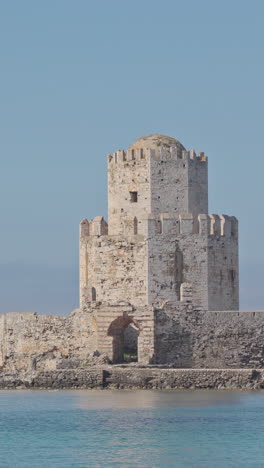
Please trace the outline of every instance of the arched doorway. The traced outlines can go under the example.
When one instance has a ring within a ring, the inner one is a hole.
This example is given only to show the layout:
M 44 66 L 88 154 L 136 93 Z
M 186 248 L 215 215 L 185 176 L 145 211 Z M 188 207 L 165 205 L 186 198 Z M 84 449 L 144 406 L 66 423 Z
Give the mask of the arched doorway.
M 122 316 L 124 317 L 119 317 L 113 321 L 109 327 L 108 332 L 108 336 L 113 336 L 113 354 L 112 359 L 113 363 L 130 362 L 137 362 L 138 358 L 138 338 L 140 330 L 139 327 L 138 322 L 131 317 L 127 316 Z

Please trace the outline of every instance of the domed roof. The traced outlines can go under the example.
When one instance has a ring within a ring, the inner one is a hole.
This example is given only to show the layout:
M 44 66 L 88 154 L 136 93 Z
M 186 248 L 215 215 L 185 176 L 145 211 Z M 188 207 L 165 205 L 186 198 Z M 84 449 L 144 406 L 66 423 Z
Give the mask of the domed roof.
M 159 134 L 152 134 L 150 135 L 141 137 L 136 140 L 129 148 L 130 149 L 138 149 L 145 148 L 156 149 L 162 147 L 171 147 L 176 146 L 180 151 L 185 150 L 184 146 L 176 139 L 171 137 Z

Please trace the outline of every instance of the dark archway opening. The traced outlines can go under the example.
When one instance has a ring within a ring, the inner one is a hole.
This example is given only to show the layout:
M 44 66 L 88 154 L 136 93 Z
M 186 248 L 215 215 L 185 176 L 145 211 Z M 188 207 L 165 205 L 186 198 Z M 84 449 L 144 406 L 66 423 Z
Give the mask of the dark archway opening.
M 124 338 L 123 354 L 123 358 L 125 362 L 137 362 L 138 360 L 138 343 L 139 329 L 133 324 L 135 323 L 131 323 L 123 330 Z
M 124 317 L 120 317 L 113 321 L 110 326 L 108 332 L 108 336 L 113 336 L 113 355 L 112 357 L 113 363 L 134 362 L 138 362 L 138 345 L 139 327 L 137 323 L 130 317 L 126 316 Z

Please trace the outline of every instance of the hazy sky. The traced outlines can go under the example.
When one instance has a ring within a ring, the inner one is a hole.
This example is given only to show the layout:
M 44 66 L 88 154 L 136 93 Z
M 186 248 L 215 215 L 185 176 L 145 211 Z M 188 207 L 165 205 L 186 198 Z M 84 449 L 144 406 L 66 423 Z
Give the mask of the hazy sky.
M 0 186 L 1 208 L 0 251 L 0 312 L 31 310 L 43 313 L 67 313 L 78 304 L 78 223 L 83 218 L 106 214 L 106 154 L 120 148 L 127 148 L 137 137 L 153 133 L 161 133 L 178 138 L 187 148 L 205 152 L 209 158 L 210 213 L 236 215 L 240 222 L 241 309 L 264 309 L 264 260 L 263 237 L 264 227 L 263 204 L 264 182 L 263 140 L 264 34 L 263 29 L 264 1 L 225 0 L 218 1 L 136 0 L 75 1 L 61 0 L 10 0 L 0 2 L 0 141 L 1 181 Z

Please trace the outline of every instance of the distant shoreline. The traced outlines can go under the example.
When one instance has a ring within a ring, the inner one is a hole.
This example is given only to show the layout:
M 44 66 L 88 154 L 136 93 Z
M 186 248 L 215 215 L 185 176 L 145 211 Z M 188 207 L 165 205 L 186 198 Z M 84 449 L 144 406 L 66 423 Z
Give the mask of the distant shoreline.
M 27 389 L 156 389 L 160 390 L 183 389 L 264 389 L 264 369 L 182 369 L 166 368 L 150 366 L 143 367 L 125 366 L 94 366 L 92 367 L 62 370 L 59 369 L 55 370 L 27 373 L 23 374 L 11 373 L 4 373 L 0 374 L 0 390 Z

